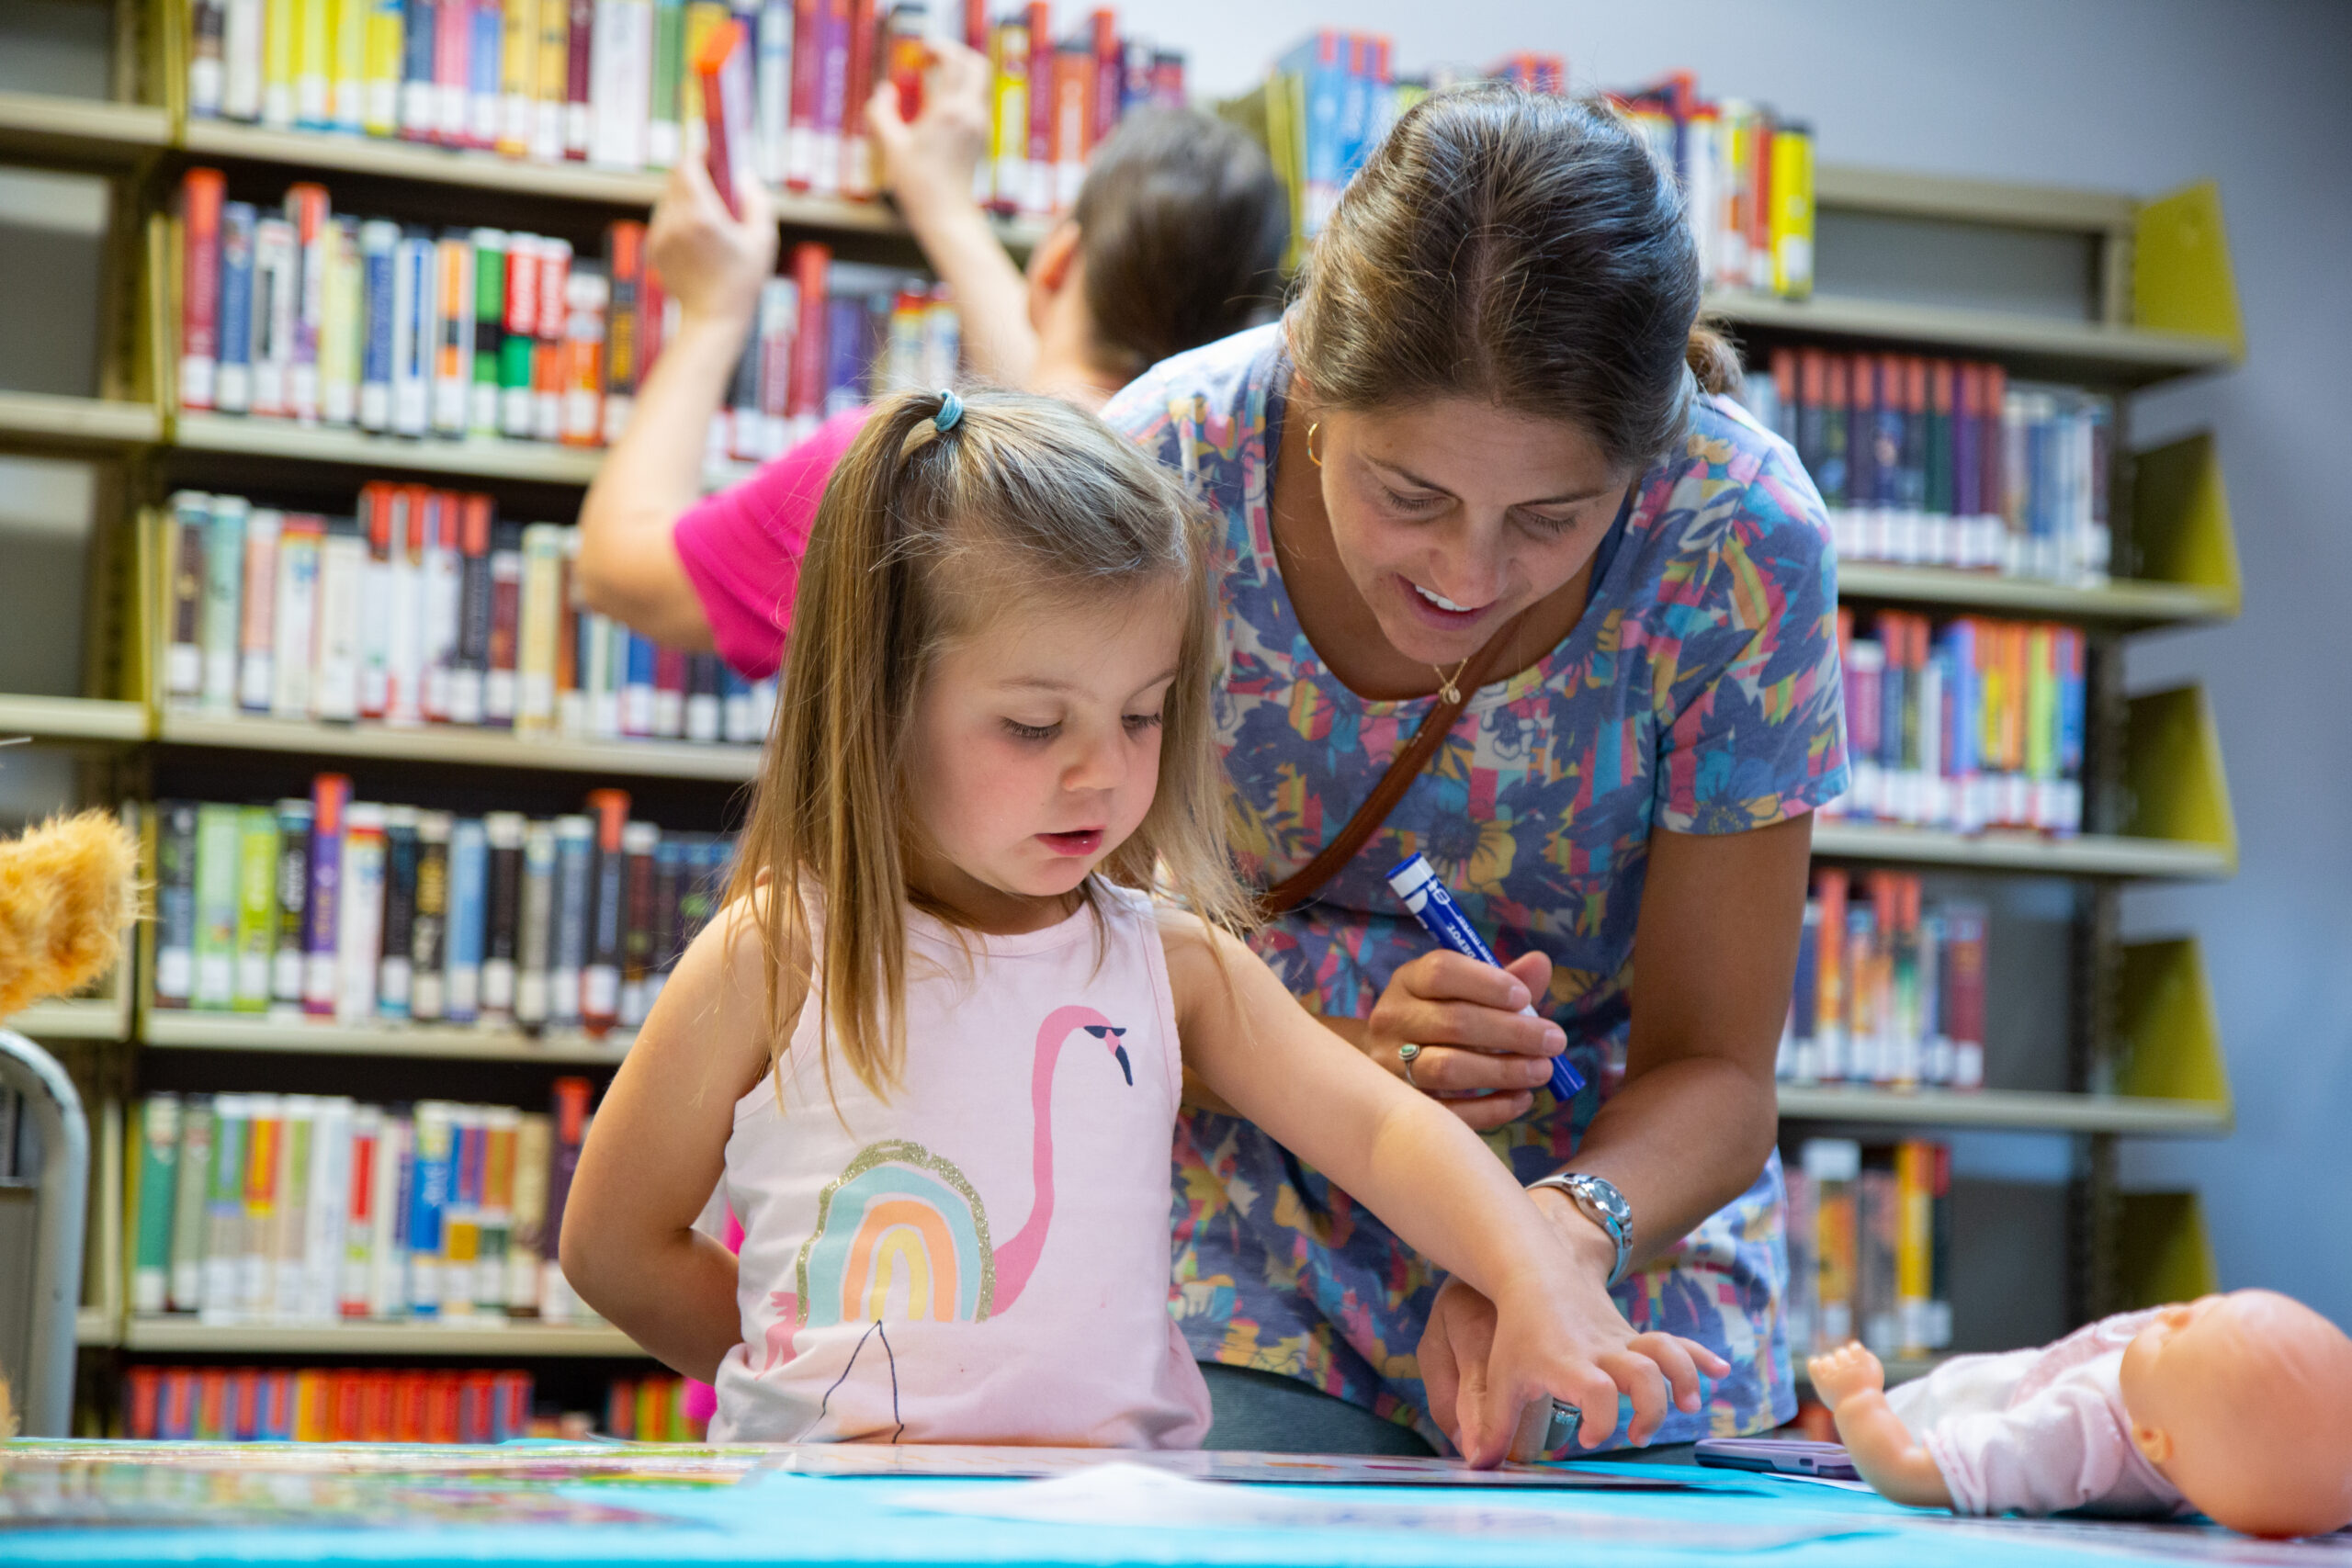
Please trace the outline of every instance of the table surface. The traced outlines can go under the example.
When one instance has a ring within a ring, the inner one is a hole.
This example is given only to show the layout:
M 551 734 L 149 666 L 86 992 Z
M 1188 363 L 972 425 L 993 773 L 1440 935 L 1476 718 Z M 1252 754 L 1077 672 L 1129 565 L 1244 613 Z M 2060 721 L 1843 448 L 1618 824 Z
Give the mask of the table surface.
M 2301 1543 L 2258 1543 L 2203 1525 L 1956 1519 L 1898 1508 L 1871 1495 L 1800 1481 L 1686 1467 L 1593 1463 L 1577 1469 L 1673 1490 L 1555 1490 L 1533 1486 L 1235 1484 L 1127 1465 L 1083 1468 L 1047 1481 L 798 1474 L 774 1451 L 633 1445 L 526 1445 L 438 1450 L 338 1446 L 0 1443 L 0 1562 L 80 1564 L 340 1562 L 359 1564 L 619 1563 L 850 1565 L 1200 1564 L 1227 1568 L 1322 1568 L 1327 1565 L 1545 1568 L 1690 1563 L 1750 1556 L 1781 1568 L 1945 1568 L 2197 1561 L 2352 1566 L 2352 1533 Z

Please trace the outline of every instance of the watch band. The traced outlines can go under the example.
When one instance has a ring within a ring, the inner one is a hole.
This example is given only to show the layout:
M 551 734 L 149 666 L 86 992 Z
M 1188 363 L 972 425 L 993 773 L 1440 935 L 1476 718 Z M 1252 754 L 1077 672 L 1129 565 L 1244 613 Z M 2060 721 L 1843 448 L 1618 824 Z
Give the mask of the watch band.
M 1612 1289 L 1626 1273 L 1631 1251 L 1630 1207 L 1620 1190 L 1604 1179 L 1583 1173 L 1563 1172 L 1528 1183 L 1527 1191 L 1549 1188 L 1562 1191 L 1611 1238 L 1615 1255 L 1606 1284 Z

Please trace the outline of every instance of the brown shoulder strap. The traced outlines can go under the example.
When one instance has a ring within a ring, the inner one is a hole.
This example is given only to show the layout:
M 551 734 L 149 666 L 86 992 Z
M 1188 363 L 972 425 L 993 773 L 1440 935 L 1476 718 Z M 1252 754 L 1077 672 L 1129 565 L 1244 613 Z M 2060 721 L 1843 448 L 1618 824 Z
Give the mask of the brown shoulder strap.
M 1370 840 L 1437 750 L 1479 689 L 1483 686 L 1520 624 L 1514 618 L 1475 656 L 1457 679 L 1458 701 L 1440 701 L 1430 712 L 1352 816 L 1305 866 L 1260 894 L 1257 906 L 1261 918 L 1270 919 L 1293 909 L 1314 897 Z

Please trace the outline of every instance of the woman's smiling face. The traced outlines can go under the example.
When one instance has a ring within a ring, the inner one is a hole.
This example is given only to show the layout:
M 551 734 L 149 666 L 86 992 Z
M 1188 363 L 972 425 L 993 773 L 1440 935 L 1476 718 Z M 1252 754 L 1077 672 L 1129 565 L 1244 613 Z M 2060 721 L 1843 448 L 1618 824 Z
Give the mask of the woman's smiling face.
M 1508 412 L 1480 400 L 1448 398 L 1391 410 L 1320 413 L 1314 446 L 1334 546 L 1348 576 L 1397 652 L 1432 666 L 1453 666 L 1479 650 L 1512 616 L 1566 586 L 1591 558 L 1624 498 L 1632 478 L 1610 463 L 1596 442 L 1577 426 Z

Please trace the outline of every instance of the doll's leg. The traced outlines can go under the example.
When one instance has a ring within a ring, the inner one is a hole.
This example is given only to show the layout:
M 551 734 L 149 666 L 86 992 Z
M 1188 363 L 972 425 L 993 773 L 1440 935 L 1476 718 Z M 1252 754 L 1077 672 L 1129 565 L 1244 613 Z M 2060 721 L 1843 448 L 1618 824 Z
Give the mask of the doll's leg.
M 1809 1360 L 1807 1371 L 1815 1388 L 1833 1414 L 1840 1438 L 1864 1480 L 1888 1499 L 1914 1506 L 1951 1508 L 1949 1487 L 1930 1455 L 1911 1436 L 1884 1397 L 1883 1366 L 1872 1353 L 1856 1342 Z

